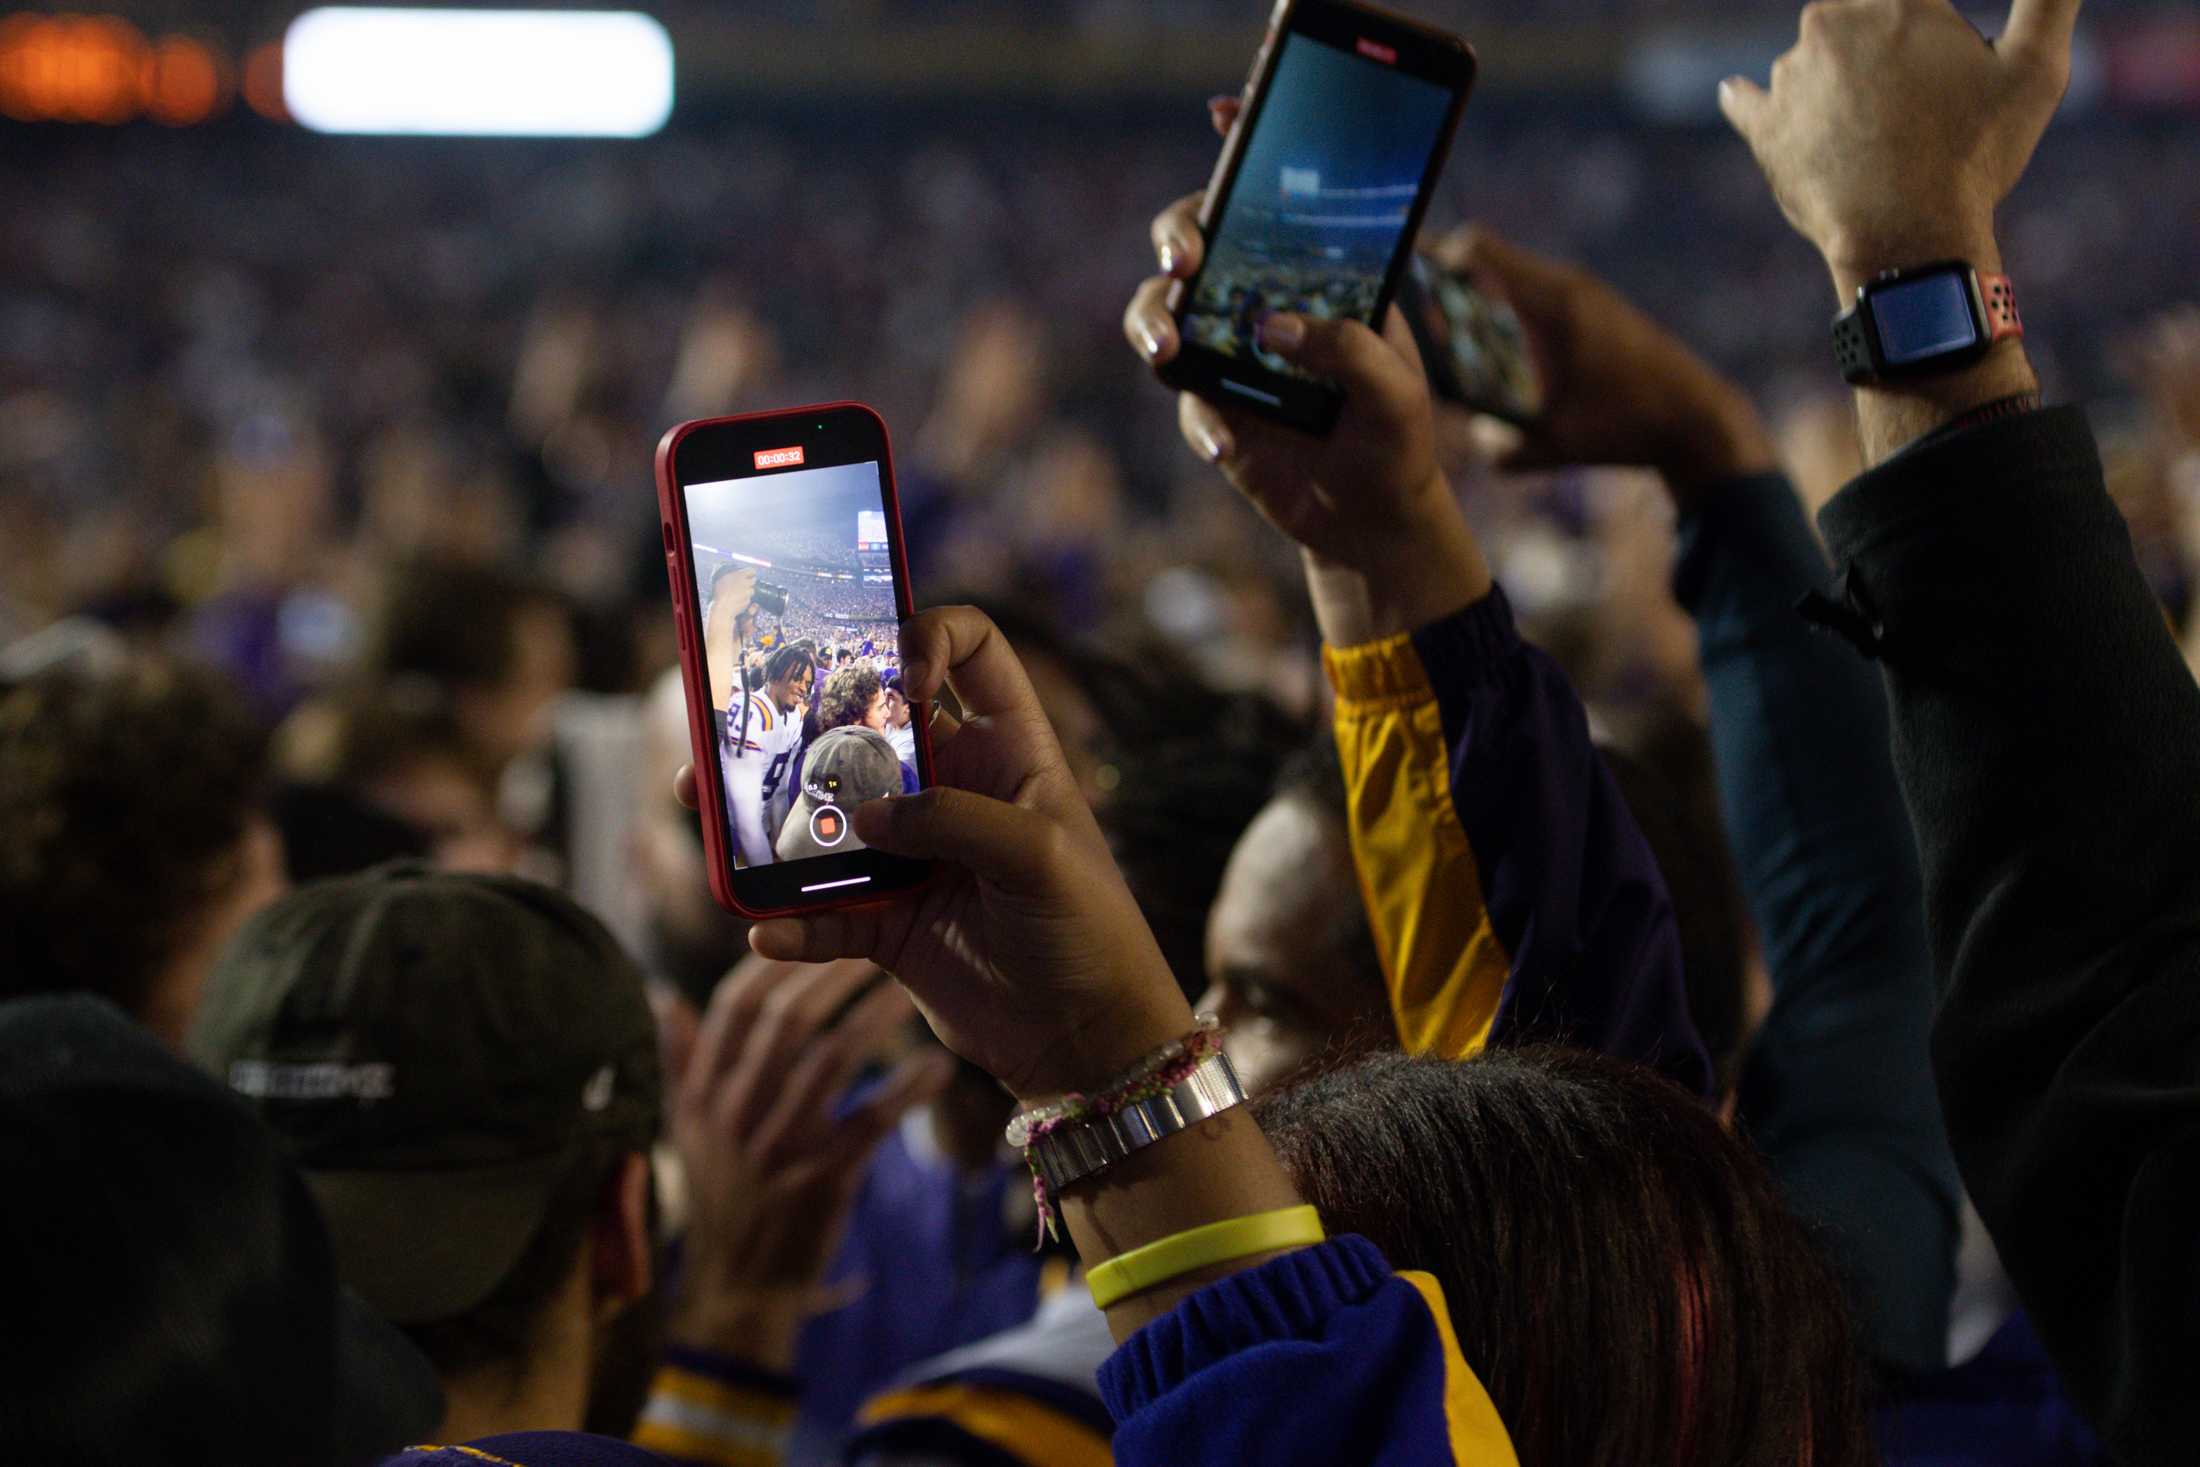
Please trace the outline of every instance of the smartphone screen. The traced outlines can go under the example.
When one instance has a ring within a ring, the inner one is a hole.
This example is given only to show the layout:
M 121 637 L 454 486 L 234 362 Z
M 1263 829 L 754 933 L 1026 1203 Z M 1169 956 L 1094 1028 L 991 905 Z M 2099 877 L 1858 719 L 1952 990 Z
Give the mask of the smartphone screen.
M 902 692 L 898 628 L 909 607 L 883 434 L 869 412 L 810 412 L 806 417 L 705 425 L 679 442 L 673 456 L 694 597 L 689 641 L 708 703 L 708 741 L 714 755 L 725 852 L 735 894 L 744 907 L 777 909 L 894 881 L 893 862 L 866 850 L 851 825 L 854 808 L 879 797 L 916 792 L 928 783 L 928 758 L 912 707 Z
M 1310 7 L 1278 36 L 1269 78 L 1259 94 L 1238 162 L 1208 233 L 1206 260 L 1178 307 L 1184 341 L 1221 361 L 1216 397 L 1286 411 L 1294 394 L 1227 368 L 1240 363 L 1274 379 L 1311 384 L 1318 380 L 1258 345 L 1260 322 L 1276 310 L 1373 324 L 1456 118 L 1472 63 L 1462 46 L 1439 54 L 1424 73 L 1399 45 L 1371 39 L 1347 11 Z
M 1441 395 L 1470 408 L 1519 423 L 1531 422 L 1542 410 L 1542 387 L 1527 329 L 1508 300 L 1478 282 L 1435 267 L 1426 257 L 1416 255 L 1399 295 L 1399 305 L 1415 335 L 1432 387 Z

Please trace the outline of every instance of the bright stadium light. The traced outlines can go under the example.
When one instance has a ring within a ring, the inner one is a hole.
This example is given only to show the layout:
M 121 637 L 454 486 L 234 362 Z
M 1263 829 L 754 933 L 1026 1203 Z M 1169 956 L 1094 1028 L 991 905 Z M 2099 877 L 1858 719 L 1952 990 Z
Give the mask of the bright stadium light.
M 663 127 L 673 101 L 673 52 L 670 38 L 656 19 L 634 12 L 419 9 L 388 7 L 332 7 L 309 10 L 291 24 L 282 47 L 283 100 L 294 120 L 318 132 L 351 134 L 642 137 Z

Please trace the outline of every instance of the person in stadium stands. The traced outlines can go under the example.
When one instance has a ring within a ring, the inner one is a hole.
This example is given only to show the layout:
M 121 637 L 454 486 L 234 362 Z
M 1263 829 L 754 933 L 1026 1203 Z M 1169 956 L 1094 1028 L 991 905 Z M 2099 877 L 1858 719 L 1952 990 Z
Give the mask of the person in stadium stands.
M 1302 1196 L 1250 1117 L 1232 1106 L 1108 1169 L 1106 1186 L 1071 1184 L 1054 1199 L 1083 1260 L 1094 1267 L 1149 1245 L 1220 1226 L 1232 1240 L 1127 1284 L 1105 1311 L 1120 1347 L 1101 1370 L 1117 1462 L 1397 1460 L 1496 1463 L 1519 1460 L 1488 1392 L 1460 1355 L 1450 1310 L 1484 1308 L 1476 1297 L 1449 1302 L 1438 1278 L 1397 1273 L 1366 1238 L 1267 1237 Z M 1192 1014 L 1119 877 L 1011 649 L 979 612 L 961 608 L 923 613 L 904 630 L 912 690 L 925 696 L 946 678 L 989 735 L 974 741 L 944 730 L 939 788 L 862 807 L 856 831 L 871 846 L 942 863 L 934 885 L 853 923 L 840 914 L 766 921 L 751 932 L 757 951 L 784 961 L 868 957 L 901 978 L 944 1043 L 991 1072 L 1026 1105 L 1106 1087 L 1192 1033 Z M 1559 1282 L 1586 1290 L 1579 1310 L 1598 1319 L 1661 1320 L 1656 1415 L 1667 1451 L 1743 1429 L 1770 1402 L 1808 1430 L 1786 1437 L 1797 1461 L 1868 1461 L 1869 1446 L 1822 1358 L 1841 1337 L 1839 1295 L 1825 1289 L 1828 1350 L 1727 1352 L 1742 1378 L 1715 1394 L 1701 1353 L 1712 1335 L 1742 1336 L 1707 1275 L 1729 1272 L 1738 1291 L 1765 1288 L 1759 1272 L 1783 1251 L 1766 1233 L 1784 1224 L 1761 1178 L 1766 1209 L 1710 1259 L 1700 1229 L 1672 1230 L 1694 1262 L 1664 1254 L 1622 1301 L 1579 1271 L 1560 1269 Z M 1670 1175 L 1710 1166 L 1704 1147 L 1730 1147 L 1710 1121 L 1670 1132 L 1674 1152 L 1644 1173 L 1653 1194 L 1612 1189 L 1610 1233 L 1644 1210 L 1675 1206 Z M 1516 1157 L 1491 1156 L 1492 1167 L 1570 1164 L 1572 1128 L 1604 1123 L 1565 1105 L 1557 1076 L 1526 1088 L 1541 1100 Z M 1603 1385 L 1569 1361 L 1555 1383 L 1557 1410 L 1594 1420 L 1606 1405 Z M 1497 1317 L 1474 1320 L 1463 1333 L 1508 1347 L 1536 1332 Z M 1568 1218 L 1567 1194 L 1598 1190 L 1586 1176 L 1550 1189 Z M 1440 1205 L 1424 1193 L 1397 1193 L 1397 1208 Z M 1791 1388 L 1806 1361 L 1818 1366 L 1801 1394 Z M 1498 1376 L 1518 1363 L 1509 1353 L 1486 1364 Z
M 574 682 L 576 651 L 570 612 L 554 592 L 514 574 L 462 561 L 427 557 L 401 561 L 385 576 L 369 635 L 361 682 L 372 690 L 403 689 L 403 697 L 447 705 L 476 758 L 492 780 L 519 757 L 537 752 L 548 742 L 553 704 Z
M 810 1320 L 801 1334 L 796 1367 L 802 1410 L 785 1457 L 790 1467 L 837 1461 L 859 1405 L 889 1441 L 915 1430 L 951 1442 L 953 1433 L 932 1424 L 940 1397 L 909 1395 L 910 1386 L 970 1383 L 991 1356 L 1014 1368 L 987 1372 L 975 1399 L 1033 1400 L 1033 1377 L 1065 1378 L 1086 1397 L 1085 1414 L 1104 1413 L 1092 1393 L 1092 1371 L 1113 1346 L 1083 1287 L 1071 1280 L 1057 1248 L 1033 1253 L 1029 1172 L 1001 1144 L 1009 1104 L 992 1078 L 965 1061 L 945 1094 L 912 1115 L 881 1148 L 847 1216 L 843 1243 L 822 1279 L 824 1294 L 854 1299 Z M 1030 651 L 1025 661 L 1053 726 L 1076 733 L 1064 752 L 1073 767 L 1109 771 L 1116 777 L 1104 792 L 1089 778 L 1104 836 L 1136 901 L 1188 995 L 1203 990 L 1206 918 L 1237 836 L 1264 802 L 1295 727 L 1260 698 L 1214 694 L 1164 645 L 1120 657 L 1065 638 L 1044 621 L 1010 606 L 1001 613 Z M 1017 1349 L 1027 1322 L 1045 1338 L 1032 1351 Z M 832 1218 L 819 1215 L 815 1227 L 836 1231 Z M 726 1423 L 737 1441 L 744 1423 Z
M 1974 1200 L 2040 1338 L 2116 1461 L 2147 1465 L 2188 1459 L 2193 1343 L 2200 1333 L 2191 1241 L 2200 1225 L 2200 1132 L 2194 915 L 2199 909 L 2200 689 L 2180 657 L 2102 482 L 2099 456 L 2080 411 L 2044 408 L 2022 343 L 2007 340 L 1961 370 L 1855 394 L 1867 471 L 1820 512 L 1839 592 L 1813 608 L 1885 671 L 1897 768 L 1919 837 L 1931 936 L 1943 987 L 1932 1050 L 1950 1138 Z M 1722 87 L 1721 103 L 1758 158 L 1790 223 L 1822 252 L 1843 303 L 1878 272 L 1952 257 L 2000 270 L 1993 210 L 2020 178 L 2067 85 L 2077 0 L 2018 0 L 1991 48 L 1953 10 L 1882 0 L 1815 16 L 1764 90 L 1738 78 Z
M 433 1370 L 398 1332 L 341 1291 L 316 1208 L 278 1143 L 250 1110 L 107 1003 L 83 994 L 0 1002 L 0 1160 L 12 1182 L 0 1222 L 13 1326 L 0 1336 L 0 1406 L 9 1460 L 58 1467 L 154 1462 L 180 1467 L 357 1467 L 434 1429 L 442 1406 Z
M 1352 862 L 1349 803 L 1332 741 L 1326 736 L 1284 762 L 1273 793 L 1230 847 L 1218 885 L 1210 881 L 1211 911 L 1200 924 L 1206 987 L 1196 1006 L 1223 1019 L 1240 1077 L 1254 1095 L 1288 1084 L 1293 1077 L 1399 1044 L 1383 973 Z M 1080 1281 L 1043 1301 L 1031 1324 L 919 1365 L 862 1408 L 861 1429 L 843 1451 L 848 1467 L 891 1467 L 934 1461 L 995 1462 L 1004 1453 L 1034 1466 L 1080 1453 L 1105 1453 L 1110 1428 L 1093 1376 L 1114 1345 L 1089 1308 L 1089 1295 Z M 1216 813 L 1191 802 L 1190 780 L 1178 780 L 1160 804 L 1171 811 L 1170 829 L 1212 828 Z M 1115 849 L 1124 850 L 1112 830 L 1129 822 L 1125 811 L 1112 806 L 1101 815 Z M 1219 762 L 1210 748 L 1198 764 L 1211 772 Z M 1740 927 L 1728 926 L 1723 938 L 1738 947 Z M 1128 785 L 1136 793 L 1151 782 L 1142 778 Z
M 127 654 L 110 667 L 64 662 L 0 689 L 0 996 L 79 990 L 109 998 L 171 1045 L 180 1045 L 195 1013 L 208 971 L 232 932 L 285 888 L 282 842 L 264 807 L 265 739 L 234 691 L 212 674 L 170 659 Z
M 1469 231 L 1438 253 L 1445 263 L 1495 283 L 1527 319 L 1556 394 L 1512 459 L 1521 466 L 1577 462 L 1641 463 L 1662 470 L 1684 512 L 1680 596 L 1699 615 L 1720 775 L 1775 985 L 1775 1005 L 1737 1070 L 1739 1114 L 1802 1209 L 1838 1249 L 1872 1352 L 1909 1399 L 1880 1422 L 1889 1452 L 1941 1450 L 1936 1441 L 1957 1441 L 1987 1460 L 2071 1460 L 2091 1447 L 2029 1353 L 2019 1320 L 1975 1371 L 1945 1378 L 1959 1193 L 1925 1066 L 1931 973 L 1910 833 L 1883 750 L 1884 713 L 1875 689 L 1791 613 L 1824 572 L 1789 486 L 1773 472 L 1769 439 L 1744 396 L 1596 282 Z M 1354 846 L 1370 891 L 1419 895 L 1381 911 L 1399 917 L 1393 951 L 1412 947 L 1418 920 L 1423 952 L 1463 951 L 1456 934 L 1428 934 L 1425 915 L 1455 876 L 1385 830 L 1382 807 L 1355 810 Z M 1358 705 L 1340 685 L 1339 740 L 1347 748 L 1412 748 L 1396 695 Z M 1342 564 L 1309 577 L 1324 628 L 1349 625 L 1371 598 Z M 1445 750 L 1433 742 L 1390 777 L 1393 788 L 1428 788 L 1444 777 Z M 1186 407 L 1187 435 L 1260 426 L 1210 421 L 1204 404 Z M 2000 1436 L 1983 1435 L 1963 1401 L 1994 1405 Z M 1473 707 L 1437 682 L 1428 711 Z M 1418 666 L 1399 666 L 1382 686 L 1426 684 Z M 1190 221 L 1165 214 L 1156 235 L 1183 234 Z M 1463 758 L 1452 767 L 1454 791 L 1470 789 Z M 1380 737 L 1351 737 L 1356 721 L 1372 722 Z M 1461 988 L 1465 975 L 1437 980 L 1438 994 Z M 1386 384 L 1360 378 L 1363 398 Z M 1354 653 L 1332 653 L 1333 675 Z
M 774 863 L 774 835 L 789 803 L 789 770 L 804 741 L 804 711 L 814 688 L 815 666 L 809 645 L 799 642 L 776 649 L 764 663 L 761 688 L 740 690 L 718 714 L 721 769 L 740 859 L 745 866 Z
M 415 690 L 402 683 L 380 690 L 356 690 L 307 703 L 283 723 L 274 741 L 277 770 L 289 784 L 339 793 L 401 823 L 417 837 L 420 852 L 448 870 L 514 871 L 522 855 L 522 843 L 499 819 L 493 779 L 476 756 L 451 707 L 440 699 L 412 697 Z M 291 874 L 297 880 L 361 870 L 376 860 L 339 861 L 335 851 L 316 852 L 318 832 L 307 827 L 292 855 Z M 323 857 L 308 867 L 299 863 L 318 854 Z
M 1754 1463 L 1877 1464 L 1862 1404 L 1862 1375 L 1837 1279 L 1757 1154 L 1687 1096 L 1639 1067 L 1570 1048 L 1499 1048 L 1466 1063 L 1385 1053 L 1256 1100 L 1255 1118 L 1328 1231 L 1365 1236 L 1398 1268 L 1425 1269 L 1444 1289 L 1463 1358 L 1477 1365 L 1521 1465 Z M 1614 1319 L 1625 1318 L 1635 1346 L 1615 1349 Z
M 433 1361 L 446 1401 L 436 1439 L 456 1442 L 507 1430 L 593 1428 L 623 1434 L 641 1417 L 639 1439 L 678 1459 L 723 1464 L 717 1451 L 691 1458 L 697 1423 L 741 1400 L 781 1427 L 792 1414 L 774 1378 L 727 1362 L 734 1350 L 771 1368 L 811 1300 L 788 1291 L 730 1294 L 718 1282 L 737 1264 L 751 1280 L 799 1276 L 830 1239 L 786 1226 L 807 1189 L 848 1187 L 883 1134 L 937 1085 L 938 1064 L 904 1065 L 853 1109 L 813 1103 L 841 1092 L 908 1012 L 906 1000 L 863 964 L 802 978 L 779 969 L 722 986 L 686 1057 L 669 1115 L 683 1167 L 689 1221 L 666 1361 L 649 1394 L 660 1328 L 649 1151 L 664 1105 L 657 1036 L 639 973 L 599 922 L 556 891 L 529 882 L 400 866 L 302 888 L 247 925 L 213 977 L 191 1051 L 284 1136 L 327 1222 L 340 1276 Z
M 1826 1238 L 1848 1283 L 1868 1353 L 1882 1369 L 1876 1430 L 1888 1462 L 2077 1463 L 2101 1460 L 2099 1447 L 2058 1384 L 2021 1313 L 1953 1322 L 1961 1191 L 1928 1067 L 1933 970 L 1915 842 L 1889 754 L 1884 693 L 1864 665 L 1794 612 L 1831 580 L 1794 488 L 1776 467 L 1769 433 L 1744 395 L 1594 278 L 1473 230 L 1446 240 L 1437 259 L 1501 289 L 1527 325 L 1559 393 L 1504 461 L 1509 468 L 1610 461 L 1658 468 L 1680 513 L 1676 596 L 1697 620 L 1719 784 L 1774 991 L 1773 1008 L 1748 1042 L 1731 1103 L 1800 1213 Z M 1999 1276 L 1990 1259 L 1963 1275 L 1970 1293 Z M 1960 1322 L 1968 1344 L 1951 1359 Z

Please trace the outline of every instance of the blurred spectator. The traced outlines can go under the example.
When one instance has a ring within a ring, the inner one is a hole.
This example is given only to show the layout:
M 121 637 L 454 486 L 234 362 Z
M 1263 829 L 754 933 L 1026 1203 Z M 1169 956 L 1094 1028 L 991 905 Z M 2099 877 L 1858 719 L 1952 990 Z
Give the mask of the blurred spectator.
M 397 563 L 383 581 L 362 673 L 367 688 L 402 697 L 446 715 L 482 772 L 495 779 L 519 756 L 542 747 L 549 737 L 552 704 L 572 685 L 575 651 L 571 621 L 563 605 L 550 590 L 507 572 L 445 558 L 418 558 Z
M 82 990 L 108 997 L 173 1046 L 180 1044 L 198 1006 L 207 973 L 232 932 L 284 889 L 283 847 L 264 805 L 264 737 L 241 706 L 235 690 L 205 671 L 171 660 L 135 657 L 108 674 L 62 666 L 0 690 L 0 933 L 6 933 L 0 995 Z
M 655 1362 L 646 1329 L 655 1277 L 647 1153 L 658 1128 L 662 1098 L 656 1031 L 638 974 L 600 924 L 552 890 L 508 878 L 444 875 L 401 866 L 299 889 L 243 931 L 209 980 L 206 1004 L 190 1040 L 193 1055 L 250 1100 L 289 1144 L 327 1221 L 340 1275 L 382 1315 L 405 1330 L 434 1364 L 447 1398 L 439 1439 L 458 1440 L 527 1426 L 579 1428 L 595 1406 L 633 1422 Z
M 103 1003 L 84 996 L 0 1002 L 0 1163 L 13 1180 L 9 1205 L 0 1211 L 0 1244 L 9 1260 L 10 1311 L 27 1325 L 0 1336 L 9 1457 L 50 1467 L 157 1461 L 171 1467 L 357 1467 L 434 1429 L 442 1407 L 432 1370 L 395 1330 L 340 1290 L 316 1207 L 276 1142 L 245 1106 Z

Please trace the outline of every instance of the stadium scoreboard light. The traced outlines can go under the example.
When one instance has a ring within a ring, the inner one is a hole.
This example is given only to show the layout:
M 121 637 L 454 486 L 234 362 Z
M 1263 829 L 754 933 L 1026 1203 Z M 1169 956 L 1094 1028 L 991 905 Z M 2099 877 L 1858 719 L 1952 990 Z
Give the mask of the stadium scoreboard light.
M 230 110 L 239 97 L 265 116 L 281 119 L 277 48 L 271 42 L 237 60 L 217 43 L 193 34 L 149 36 L 127 20 L 111 15 L 21 12 L 0 17 L 0 115 L 17 121 L 119 125 L 143 118 L 178 128 L 207 122 Z
M 330 133 L 395 135 L 636 138 L 656 133 L 670 116 L 674 85 L 672 41 L 662 25 L 640 12 L 330 7 L 309 10 L 292 23 L 283 42 L 283 96 L 290 113 L 307 128 Z
M 119 15 L 27 12 L 0 15 L 0 116 L 17 121 L 121 125 L 141 118 L 180 127 L 216 120 L 241 101 L 264 117 L 330 133 L 502 137 L 642 137 L 658 131 L 670 115 L 674 94 L 673 43 L 661 23 L 641 12 L 322 7 L 298 15 L 280 42 L 268 41 L 241 54 L 205 35 L 176 33 L 153 38 Z

